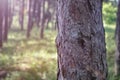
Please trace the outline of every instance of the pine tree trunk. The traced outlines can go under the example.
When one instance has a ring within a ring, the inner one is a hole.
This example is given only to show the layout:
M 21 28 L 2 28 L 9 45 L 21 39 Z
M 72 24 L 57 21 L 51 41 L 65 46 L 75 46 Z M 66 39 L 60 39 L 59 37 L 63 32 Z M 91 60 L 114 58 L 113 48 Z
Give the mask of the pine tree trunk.
M 58 71 L 57 80 L 106 80 L 107 74 L 106 52 L 105 43 L 105 37 L 102 19 L 102 0 L 58 0 L 58 35 L 56 40 L 58 55 Z
M 8 0 L 5 0 L 5 4 L 4 8 L 5 6 L 4 17 L 5 21 L 4 28 L 4 35 L 3 33 L 4 37 L 3 36 L 5 42 L 6 40 L 7 42 L 8 36 L 8 23 L 9 25 L 8 20 Z
M 31 37 L 30 36 L 30 33 L 33 25 L 32 16 L 32 9 L 31 11 L 32 7 L 32 0 L 29 0 L 29 9 L 28 16 L 28 20 L 27 33 L 27 38 Z
M 21 30 L 24 30 L 24 10 L 25 4 L 25 0 L 22 0 L 22 5 L 19 7 L 21 7 L 20 11 L 19 15 L 20 13 L 19 21 L 21 26 Z
M 45 13 L 45 1 L 43 0 L 42 3 L 42 22 L 40 28 L 40 37 L 41 39 L 44 38 L 44 31 L 46 19 L 45 16 L 46 16 Z
M 3 31 L 3 7 L 4 9 L 3 5 L 3 1 L 1 0 L 0 1 L 0 48 L 2 48 L 3 43 L 2 45 L 3 33 L 2 35 Z
M 8 26 L 10 29 L 13 21 L 13 17 L 14 9 L 13 1 L 10 0 L 9 3 L 8 15 L 9 17 L 8 22 L 9 22 Z
M 117 17 L 116 30 L 115 36 L 116 38 L 116 47 L 117 45 L 116 50 L 115 56 L 116 62 L 115 63 L 115 67 L 116 71 L 115 69 L 116 75 L 120 75 L 120 0 L 119 1 L 118 8 Z
M 43 1 L 39 0 L 38 0 L 37 9 L 38 10 L 37 15 L 37 26 L 40 27 L 41 15 L 41 2 Z

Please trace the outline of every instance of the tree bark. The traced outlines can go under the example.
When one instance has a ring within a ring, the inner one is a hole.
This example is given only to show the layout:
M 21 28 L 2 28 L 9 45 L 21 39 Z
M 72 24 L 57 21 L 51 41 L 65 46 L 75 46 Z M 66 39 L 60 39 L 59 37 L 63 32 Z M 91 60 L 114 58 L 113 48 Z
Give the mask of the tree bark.
M 40 0 L 38 0 L 37 7 L 37 11 L 38 9 L 37 14 L 37 26 L 40 27 L 41 15 L 41 5 L 42 1 Z
M 30 36 L 30 33 L 33 25 L 32 14 L 32 9 L 31 11 L 32 7 L 32 0 L 29 0 L 29 9 L 28 16 L 28 20 L 27 33 L 27 38 L 31 37 Z
M 105 37 L 102 19 L 102 0 L 58 0 L 58 34 L 56 40 L 58 56 L 58 71 L 57 80 L 106 80 L 107 74 L 106 52 L 105 43 Z
M 8 25 L 10 29 L 12 26 L 14 13 L 15 8 L 14 10 L 15 6 L 15 0 L 8 0 L 9 2 L 8 6 L 9 5 L 8 13 L 9 19 L 8 18 L 9 24 Z
M 19 21 L 21 26 L 21 30 L 24 30 L 24 10 L 25 4 L 25 0 L 20 1 L 22 2 L 22 5 L 19 7 L 21 8 L 19 14 Z
M 3 39 L 2 41 L 3 37 L 3 7 L 4 9 L 3 5 L 3 1 L 1 0 L 0 1 L 0 48 L 2 48 L 3 44 Z
M 115 68 L 116 70 L 115 71 L 116 75 L 120 75 L 120 0 L 119 0 L 118 9 L 117 16 L 116 29 L 115 37 L 116 39 L 116 50 L 115 57 L 116 61 L 115 64 Z
M 45 16 L 45 2 L 46 1 L 42 0 L 42 21 L 40 29 L 40 37 L 41 39 L 44 38 L 44 31 L 46 19 Z
M 7 41 L 8 37 L 8 23 L 9 25 L 8 20 L 8 0 L 5 0 L 4 13 L 4 21 L 5 19 L 4 28 L 4 34 L 2 35 L 4 35 L 3 39 L 5 40 L 3 41 Z

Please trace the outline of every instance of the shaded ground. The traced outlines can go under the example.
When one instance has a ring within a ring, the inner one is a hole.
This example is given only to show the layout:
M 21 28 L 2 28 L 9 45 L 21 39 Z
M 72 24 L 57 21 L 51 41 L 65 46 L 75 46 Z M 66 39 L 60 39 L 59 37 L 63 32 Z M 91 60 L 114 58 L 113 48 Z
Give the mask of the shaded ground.
M 9 39 L 7 43 L 4 43 L 4 47 L 3 48 L 0 52 L 0 72 L 5 71 L 7 73 L 7 77 L 3 80 L 55 80 L 56 78 L 56 66 L 57 68 L 56 61 L 56 51 L 55 44 L 54 39 L 55 41 L 56 32 L 54 31 L 46 30 L 45 34 L 45 38 L 43 39 L 39 39 L 39 32 L 35 32 L 37 31 L 37 28 L 36 28 L 32 31 L 32 35 L 31 38 L 27 39 L 26 38 L 25 33 L 26 35 L 25 31 L 22 31 L 22 33 L 19 29 L 15 28 L 10 30 Z

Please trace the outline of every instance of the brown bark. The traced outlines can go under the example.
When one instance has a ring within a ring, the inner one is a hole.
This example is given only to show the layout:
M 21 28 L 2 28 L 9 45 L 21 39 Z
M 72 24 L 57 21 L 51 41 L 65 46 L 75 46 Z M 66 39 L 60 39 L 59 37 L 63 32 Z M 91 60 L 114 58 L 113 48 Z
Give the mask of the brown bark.
M 58 35 L 56 40 L 58 55 L 58 71 L 57 80 L 106 80 L 107 74 L 106 52 L 105 44 L 105 40 L 103 24 L 102 19 L 102 0 L 58 0 Z
M 120 0 L 119 1 L 118 8 L 117 17 L 116 30 L 115 36 L 116 38 L 116 47 L 117 45 L 116 50 L 115 56 L 116 62 L 115 63 L 115 67 L 116 71 L 115 69 L 116 75 L 120 75 Z

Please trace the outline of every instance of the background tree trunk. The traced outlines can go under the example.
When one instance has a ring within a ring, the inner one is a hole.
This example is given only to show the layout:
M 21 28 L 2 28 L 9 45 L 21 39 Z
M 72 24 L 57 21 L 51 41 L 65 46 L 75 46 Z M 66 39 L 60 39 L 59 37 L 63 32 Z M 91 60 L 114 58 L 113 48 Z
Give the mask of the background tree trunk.
M 3 0 L 0 0 L 0 48 L 2 48 L 2 44 L 3 34 L 3 7 L 4 9 L 3 4 Z
M 4 13 L 4 21 L 5 19 L 4 26 L 4 34 L 2 35 L 4 35 L 3 39 L 5 40 L 3 41 L 7 41 L 8 37 L 8 0 L 5 0 Z
M 102 0 L 58 0 L 58 35 L 56 41 L 57 45 L 58 57 L 58 73 L 57 80 L 106 80 L 107 74 L 106 52 L 105 43 L 104 31 L 102 19 Z
M 46 17 L 45 12 L 45 0 L 42 0 L 42 22 L 40 28 L 40 38 L 44 38 L 44 31 L 46 18 L 45 15 Z
M 8 11 L 9 15 L 8 13 L 9 18 L 8 21 L 9 22 L 8 26 L 10 29 L 13 21 L 14 8 L 14 3 L 13 5 L 14 1 L 13 0 L 13 4 L 11 1 L 12 0 L 10 0 L 8 6 L 9 6 L 8 9 L 9 7 Z
M 28 20 L 27 33 L 27 38 L 31 37 L 30 36 L 30 32 L 32 28 L 33 24 L 32 15 L 32 9 L 31 11 L 32 7 L 32 0 L 29 0 L 29 9 L 28 16 Z
M 120 75 L 120 0 L 119 0 L 118 9 L 117 16 L 116 29 L 115 38 L 116 36 L 116 47 L 117 45 L 116 50 L 115 57 L 116 61 L 115 64 L 115 68 L 116 70 L 115 71 L 116 75 Z
M 25 4 L 25 0 L 22 0 L 21 3 L 20 7 L 20 11 L 19 15 L 20 13 L 19 20 L 21 26 L 21 30 L 24 30 L 24 10 Z
M 37 26 L 40 27 L 41 15 L 41 5 L 42 1 L 40 0 L 38 0 L 37 7 L 37 11 L 38 9 L 37 14 Z

